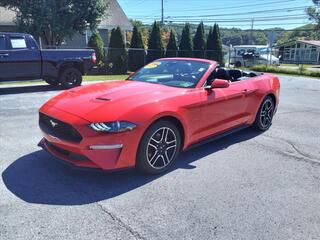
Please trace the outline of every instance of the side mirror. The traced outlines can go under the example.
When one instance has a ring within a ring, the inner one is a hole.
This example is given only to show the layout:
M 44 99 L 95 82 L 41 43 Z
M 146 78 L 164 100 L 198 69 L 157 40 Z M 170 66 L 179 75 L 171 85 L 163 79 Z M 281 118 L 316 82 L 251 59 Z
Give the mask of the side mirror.
M 215 79 L 210 86 L 206 86 L 205 88 L 206 90 L 210 90 L 216 88 L 228 88 L 230 85 L 228 80 L 219 79 Z

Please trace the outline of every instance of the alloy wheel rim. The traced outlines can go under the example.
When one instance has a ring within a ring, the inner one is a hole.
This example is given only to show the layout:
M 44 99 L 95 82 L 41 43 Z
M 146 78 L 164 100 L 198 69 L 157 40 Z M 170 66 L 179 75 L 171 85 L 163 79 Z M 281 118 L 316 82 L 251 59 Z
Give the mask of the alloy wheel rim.
M 261 110 L 260 119 L 261 125 L 265 128 L 269 127 L 271 125 L 273 116 L 273 104 L 271 100 L 266 100 L 263 105 Z
M 146 151 L 146 155 L 148 162 L 150 166 L 156 169 L 162 169 L 169 165 L 173 159 L 175 155 L 177 148 L 177 137 L 173 130 L 167 127 L 162 127 L 155 131 L 152 135 L 148 142 L 147 148 Z
M 77 75 L 73 72 L 69 72 L 67 75 L 66 80 L 67 78 L 67 83 L 71 84 L 76 83 L 77 79 Z

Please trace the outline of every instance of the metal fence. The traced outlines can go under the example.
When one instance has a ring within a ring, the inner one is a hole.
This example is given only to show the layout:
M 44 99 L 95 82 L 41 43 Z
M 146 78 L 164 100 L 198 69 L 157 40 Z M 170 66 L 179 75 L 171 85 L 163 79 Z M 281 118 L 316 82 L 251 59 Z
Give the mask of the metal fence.
M 105 55 L 103 61 L 105 67 L 103 71 L 104 73 L 115 74 L 123 73 L 126 68 L 126 71 L 135 71 L 140 68 L 149 63 L 157 59 L 167 57 L 178 57 L 199 58 L 215 60 L 216 51 L 205 50 L 201 51 L 197 50 L 189 50 L 191 51 L 183 50 L 159 50 L 147 49 L 149 50 L 141 49 L 135 49 L 131 48 L 123 49 L 105 48 Z M 224 58 L 223 58 L 221 65 L 225 65 Z
M 217 51 L 207 50 L 199 51 L 201 50 L 165 50 L 139 49 L 129 48 L 123 49 L 105 48 L 104 55 L 100 61 L 98 70 L 94 74 L 122 74 L 135 71 L 152 61 L 160 58 L 169 57 L 180 57 L 199 58 L 216 60 Z M 320 53 L 314 51 L 306 52 L 300 49 L 294 52 L 286 50 L 284 51 L 280 51 L 275 48 L 248 46 L 236 46 L 223 50 L 223 59 L 220 65 L 232 68 L 238 68 L 240 67 L 249 68 L 254 65 L 278 65 L 281 63 L 290 63 L 303 64 L 308 56 L 315 60 Z M 56 47 L 45 47 L 51 49 L 70 49 L 70 47 L 62 46 Z M 294 57 L 295 61 L 288 61 Z M 300 62 L 299 60 L 304 60 Z

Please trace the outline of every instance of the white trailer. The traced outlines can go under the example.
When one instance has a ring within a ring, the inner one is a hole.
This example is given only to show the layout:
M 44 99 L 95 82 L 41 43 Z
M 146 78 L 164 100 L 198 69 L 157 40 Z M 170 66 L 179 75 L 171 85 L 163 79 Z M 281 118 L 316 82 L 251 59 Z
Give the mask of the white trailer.
M 227 57 L 227 61 L 230 61 L 230 64 L 235 66 L 238 67 L 247 67 L 258 64 L 279 65 L 279 58 L 273 55 L 272 49 L 270 47 L 263 45 L 239 45 L 231 48 L 229 53 Z

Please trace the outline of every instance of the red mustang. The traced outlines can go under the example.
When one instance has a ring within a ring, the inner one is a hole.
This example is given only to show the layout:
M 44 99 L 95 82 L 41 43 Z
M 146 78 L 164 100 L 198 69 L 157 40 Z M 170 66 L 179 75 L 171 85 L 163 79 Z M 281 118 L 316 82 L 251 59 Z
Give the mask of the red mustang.
M 107 170 L 112 170 L 135 167 L 144 172 L 154 174 L 160 173 L 167 170 L 176 159 L 179 153 L 202 141 L 230 133 L 247 126 L 254 125 L 258 130 L 265 131 L 270 127 L 279 102 L 280 83 L 278 78 L 270 74 L 261 74 L 221 68 L 214 61 L 199 59 L 172 58 L 158 60 L 147 65 L 132 75 L 125 81 L 112 81 L 89 85 L 65 91 L 50 100 L 41 107 L 39 123 L 44 136 L 39 145 L 55 157 L 74 166 Z

